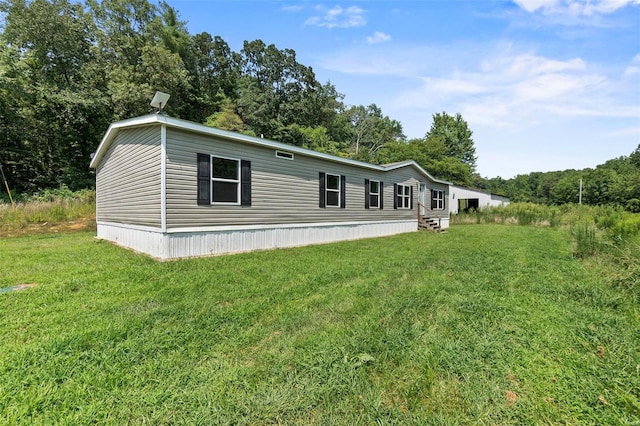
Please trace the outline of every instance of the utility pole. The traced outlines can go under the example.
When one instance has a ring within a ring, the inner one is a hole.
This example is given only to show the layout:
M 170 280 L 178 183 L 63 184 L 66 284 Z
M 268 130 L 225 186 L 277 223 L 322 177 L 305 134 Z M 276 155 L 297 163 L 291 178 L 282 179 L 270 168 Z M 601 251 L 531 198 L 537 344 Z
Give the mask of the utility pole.
M 582 204 L 582 198 L 583 184 L 583 180 L 584 179 L 580 178 L 579 187 L 579 204 Z

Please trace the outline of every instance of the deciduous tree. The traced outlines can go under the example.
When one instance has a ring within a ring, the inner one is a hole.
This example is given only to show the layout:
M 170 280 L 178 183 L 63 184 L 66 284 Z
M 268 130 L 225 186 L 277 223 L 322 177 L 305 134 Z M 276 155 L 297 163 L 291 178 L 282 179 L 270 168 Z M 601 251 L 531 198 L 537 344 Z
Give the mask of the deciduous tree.
M 477 159 L 474 143 L 472 136 L 473 132 L 469 128 L 467 123 L 458 112 L 454 117 L 445 112 L 433 114 L 433 122 L 430 129 L 426 135 L 426 139 L 433 137 L 437 137 L 441 139 L 444 144 L 446 149 L 445 154 L 448 157 L 454 157 L 464 164 L 466 164 L 470 167 L 472 172 L 475 172 Z

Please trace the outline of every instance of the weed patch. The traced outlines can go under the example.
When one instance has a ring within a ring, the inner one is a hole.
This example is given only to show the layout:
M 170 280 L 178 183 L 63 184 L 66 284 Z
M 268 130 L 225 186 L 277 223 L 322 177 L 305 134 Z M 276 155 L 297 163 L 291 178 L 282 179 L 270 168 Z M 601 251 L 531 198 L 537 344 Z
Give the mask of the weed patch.
M 85 190 L 74 192 L 63 186 L 60 190 L 49 190 L 32 196 L 19 202 L 14 207 L 10 204 L 0 202 L 0 236 L 11 236 L 32 233 L 44 233 L 89 230 L 95 229 L 95 191 Z

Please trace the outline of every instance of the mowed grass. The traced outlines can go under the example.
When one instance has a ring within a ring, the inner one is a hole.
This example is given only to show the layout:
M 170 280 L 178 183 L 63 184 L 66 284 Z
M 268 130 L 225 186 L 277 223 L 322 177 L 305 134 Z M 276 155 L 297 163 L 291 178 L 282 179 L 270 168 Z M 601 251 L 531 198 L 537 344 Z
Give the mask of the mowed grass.
M 0 288 L 22 283 L 39 285 L 26 290 L 0 294 L 0 422 L 8 424 L 421 424 L 638 424 L 640 417 L 640 309 L 624 289 L 613 287 L 597 267 L 575 259 L 568 235 L 559 229 L 492 225 L 460 225 L 443 234 L 421 232 L 369 240 L 162 263 L 94 239 L 92 233 L 28 236 L 0 240 Z

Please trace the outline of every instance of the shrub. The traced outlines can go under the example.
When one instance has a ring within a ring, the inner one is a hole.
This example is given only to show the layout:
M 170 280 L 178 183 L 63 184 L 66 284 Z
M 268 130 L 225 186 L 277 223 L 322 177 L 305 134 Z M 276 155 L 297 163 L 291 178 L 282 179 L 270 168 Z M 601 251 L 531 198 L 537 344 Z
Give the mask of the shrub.
M 631 239 L 637 237 L 640 232 L 640 215 L 633 216 L 622 219 L 615 223 L 610 227 L 610 232 L 614 240 L 626 240 Z
M 640 213 L 640 199 L 634 198 L 629 200 L 628 200 L 626 204 L 626 209 L 631 212 L 634 213 Z

